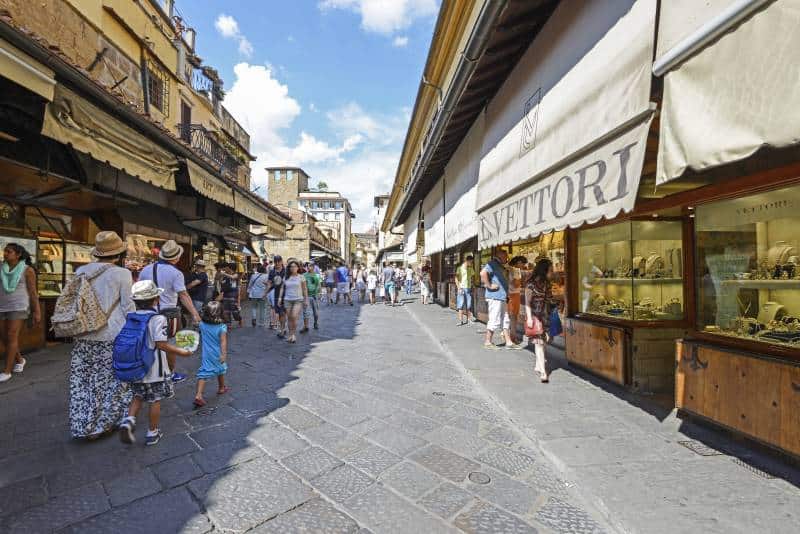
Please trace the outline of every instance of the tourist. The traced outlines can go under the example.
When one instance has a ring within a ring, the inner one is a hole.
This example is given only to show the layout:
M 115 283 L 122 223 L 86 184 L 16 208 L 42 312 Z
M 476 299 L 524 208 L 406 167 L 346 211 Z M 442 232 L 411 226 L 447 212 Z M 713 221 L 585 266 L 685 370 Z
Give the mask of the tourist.
M 339 262 L 336 272 L 337 290 L 336 302 L 338 305 L 340 294 L 343 298 L 345 304 L 349 303 L 350 306 L 353 306 L 351 294 L 351 275 L 349 269 L 341 262 Z
M 508 277 L 504 265 L 508 258 L 507 251 L 500 249 L 496 254 L 483 268 L 480 275 L 482 284 L 485 289 L 485 296 L 488 308 L 488 319 L 484 342 L 484 348 L 491 349 L 499 348 L 493 343 L 493 335 L 496 330 L 502 329 L 502 334 L 505 341 L 505 348 L 517 350 L 523 347 L 514 343 L 510 335 L 510 320 L 507 308 L 508 288 Z
M 131 271 L 120 266 L 127 251 L 127 244 L 114 231 L 103 231 L 96 234 L 94 247 L 91 252 L 96 261 L 79 267 L 75 272 L 76 277 L 84 274 L 107 318 L 107 324 L 101 329 L 74 337 L 70 361 L 69 392 L 69 410 L 70 430 L 73 438 L 96 439 L 114 430 L 124 416 L 131 400 L 131 395 L 128 384 L 119 381 L 113 372 L 113 347 L 115 338 L 125 324 L 127 312 L 135 310 L 131 295 L 132 279 Z
M 180 318 L 179 301 L 190 314 L 195 324 L 199 324 L 200 318 L 186 289 L 184 274 L 175 266 L 183 255 L 184 249 L 173 240 L 168 240 L 161 247 L 158 261 L 143 268 L 139 276 L 139 281 L 152 280 L 158 288 L 164 289 L 158 302 L 158 312 L 166 318 L 168 327 L 167 334 L 168 339 L 173 340 L 179 327 Z M 176 372 L 176 359 L 174 353 L 168 352 L 169 368 L 173 371 L 172 380 L 178 382 L 185 380 L 187 375 Z
M 354 275 L 355 287 L 359 295 L 359 302 L 364 303 L 366 295 L 366 271 L 362 268 L 361 264 L 357 264 Z
M 242 327 L 240 283 L 239 274 L 235 272 L 236 265 L 233 263 L 228 263 L 223 266 L 222 271 L 223 275 L 220 280 L 219 285 L 219 295 L 217 300 L 222 302 L 223 308 L 223 316 L 227 324 L 233 321 L 238 322 L 240 328 Z
M 456 271 L 455 281 L 457 290 L 456 305 L 459 324 L 460 325 L 470 322 L 470 317 L 473 312 L 472 294 L 475 278 L 475 270 L 473 265 L 474 259 L 472 255 L 467 255 L 459 266 Z
M 224 321 L 223 308 L 219 302 L 210 302 L 202 309 L 202 320 L 200 324 L 200 332 L 202 349 L 201 364 L 197 374 L 197 386 L 196 393 L 193 403 L 196 408 L 200 408 L 206 405 L 203 395 L 206 381 L 216 377 L 218 384 L 217 395 L 223 395 L 229 392 L 229 388 L 225 383 L 225 375 L 227 371 L 227 349 L 228 345 L 227 334 L 227 326 Z M 258 270 L 265 271 L 264 267 L 259 265 Z
M 394 291 L 394 300 L 396 304 L 399 301 L 400 293 L 404 286 L 406 277 L 406 272 L 402 265 L 397 264 L 394 269 L 395 276 Z
M 148 349 L 155 352 L 155 360 L 141 379 L 130 383 L 133 396 L 127 415 L 120 425 L 120 437 L 123 443 L 130 444 L 135 442 L 135 429 L 137 415 L 143 403 L 147 403 L 149 408 L 149 428 L 147 432 L 145 444 L 149 446 L 157 444 L 163 435 L 159 428 L 161 408 L 161 401 L 174 396 L 174 374 L 171 370 L 169 355 L 174 360 L 176 356 L 189 357 L 193 352 L 178 347 L 168 341 L 168 318 L 158 312 L 160 296 L 166 294 L 165 290 L 157 287 L 153 280 L 141 280 L 132 285 L 132 297 L 138 314 L 152 315 L 147 322 L 146 344 Z
M 308 294 L 305 279 L 300 272 L 300 263 L 296 260 L 292 259 L 288 262 L 285 278 L 279 289 L 278 297 L 278 301 L 280 305 L 285 311 L 288 318 L 288 343 L 295 343 L 297 327 L 303 307 L 308 305 Z
M 421 269 L 420 286 L 421 301 L 423 305 L 429 304 L 432 291 L 432 283 L 430 269 L 429 265 L 425 264 Z
M 269 283 L 266 268 L 262 265 L 258 265 L 255 272 L 250 278 L 247 289 L 251 312 L 251 321 L 253 327 L 263 327 L 266 322 L 266 313 L 269 302 L 267 298 L 267 290 Z
M 413 291 L 414 279 L 415 274 L 413 269 L 409 263 L 405 270 L 405 291 L 407 296 L 411 295 Z
M 333 294 L 336 287 L 336 272 L 332 265 L 329 265 L 325 272 L 325 285 L 327 296 L 327 304 L 332 306 L 333 302 Z
M 303 275 L 305 279 L 308 298 L 308 303 L 304 307 L 303 313 L 304 327 L 300 333 L 308 332 L 309 319 L 313 316 L 313 328 L 318 330 L 319 320 L 318 297 L 322 282 L 320 274 L 315 271 L 312 263 L 305 263 L 306 271 Z
M 515 256 L 508 263 L 509 286 L 508 303 L 508 311 L 510 323 L 509 329 L 512 339 L 516 343 L 520 343 L 517 334 L 517 325 L 521 307 L 521 293 L 523 282 L 523 277 L 522 270 L 527 268 L 528 261 L 526 257 L 522 256 Z
M 375 305 L 378 278 L 373 268 L 368 273 L 366 281 L 367 289 L 369 296 L 369 301 L 371 305 Z
M 549 379 L 545 354 L 545 345 L 548 341 L 549 334 L 550 314 L 558 305 L 558 301 L 553 298 L 552 289 L 553 266 L 551 261 L 546 258 L 540 258 L 537 262 L 533 271 L 527 282 L 525 292 L 526 332 L 529 344 L 533 345 L 536 361 L 534 371 L 539 374 L 542 383 L 547 383 Z
M 186 280 L 186 288 L 192 301 L 194 308 L 199 312 L 208 300 L 208 296 L 209 280 L 204 260 L 200 259 L 196 259 L 193 266 L 193 271 Z
M 286 274 L 286 268 L 284 267 L 281 255 L 275 255 L 273 259 L 273 268 L 268 272 L 269 287 L 271 292 L 273 292 L 273 298 L 274 302 L 273 309 L 277 317 L 278 338 L 284 339 L 286 335 L 286 311 L 278 297 L 282 287 Z
M 389 263 L 384 263 L 384 268 L 382 272 L 382 283 L 384 291 L 384 304 L 389 304 L 394 307 L 396 298 L 394 285 L 395 283 L 395 276 L 394 267 Z
M 27 362 L 20 354 L 19 345 L 19 335 L 24 323 L 30 317 L 37 326 L 41 321 L 41 312 L 37 290 L 36 274 L 33 268 L 30 254 L 20 245 L 16 243 L 8 243 L 3 250 L 4 261 L 0 267 L 0 279 L 2 283 L 0 290 L 0 337 L 6 349 L 5 367 L 0 376 L 0 382 L 6 382 L 12 378 L 12 373 L 22 373 Z

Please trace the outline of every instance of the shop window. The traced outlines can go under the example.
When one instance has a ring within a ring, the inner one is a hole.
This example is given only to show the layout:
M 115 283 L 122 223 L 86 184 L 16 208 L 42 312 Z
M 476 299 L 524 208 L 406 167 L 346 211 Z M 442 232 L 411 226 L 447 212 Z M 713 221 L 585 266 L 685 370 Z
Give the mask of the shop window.
M 565 286 L 565 231 L 559 231 L 540 235 L 538 238 L 514 243 L 509 252 L 509 260 L 517 256 L 524 256 L 528 261 L 527 268 L 518 274 L 524 286 L 536 263 L 541 258 L 547 258 L 551 260 L 554 272 L 553 285 L 553 295 L 563 299 Z
M 578 272 L 581 295 L 580 311 L 590 314 L 637 321 L 668 320 L 679 320 L 684 317 L 683 302 L 683 279 L 682 222 L 674 220 L 650 220 L 646 221 L 631 221 L 585 230 L 578 232 Z
M 150 105 L 158 110 L 167 117 L 169 114 L 169 76 L 159 65 L 148 58 L 146 67 L 147 71 L 147 88 Z
M 697 281 L 697 313 L 698 329 L 704 332 L 793 347 L 800 346 L 800 235 L 800 214 L 800 188 L 788 188 L 697 207 L 696 211 Z

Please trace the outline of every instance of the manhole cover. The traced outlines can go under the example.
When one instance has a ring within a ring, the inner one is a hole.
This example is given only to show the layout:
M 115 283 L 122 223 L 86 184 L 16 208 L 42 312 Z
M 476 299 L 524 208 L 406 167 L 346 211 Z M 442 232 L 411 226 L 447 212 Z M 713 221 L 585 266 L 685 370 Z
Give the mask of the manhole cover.
M 485 485 L 490 483 L 491 479 L 488 474 L 481 472 L 471 472 L 468 476 L 470 481 L 476 484 Z
M 725 453 L 712 448 L 698 441 L 694 440 L 688 440 L 684 441 L 678 441 L 679 444 L 685 447 L 699 455 L 704 456 L 711 456 L 724 455 Z
M 432 393 L 435 396 L 440 397 L 444 397 L 445 395 L 445 393 L 436 391 Z

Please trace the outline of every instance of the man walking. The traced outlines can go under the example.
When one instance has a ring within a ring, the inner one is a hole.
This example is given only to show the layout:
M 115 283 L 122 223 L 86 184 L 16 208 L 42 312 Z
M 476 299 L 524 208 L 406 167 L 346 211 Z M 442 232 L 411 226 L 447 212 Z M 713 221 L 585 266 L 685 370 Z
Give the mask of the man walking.
M 186 281 L 186 288 L 191 298 L 193 304 L 195 308 L 199 313 L 207 301 L 208 297 L 209 280 L 204 260 L 198 259 L 194 261 L 193 271 Z
M 162 246 L 159 253 L 159 260 L 144 267 L 139 276 L 139 281 L 152 280 L 158 288 L 163 290 L 158 303 L 158 313 L 166 317 L 168 326 L 167 336 L 170 343 L 174 344 L 174 338 L 179 326 L 180 310 L 177 305 L 179 301 L 191 316 L 194 323 L 199 324 L 200 317 L 186 289 L 184 274 L 175 266 L 183 255 L 184 249 L 173 240 L 168 240 Z M 180 382 L 186 379 L 186 375 L 175 371 L 176 358 L 175 354 L 168 354 L 168 365 L 172 371 L 172 382 Z
M 391 304 L 391 307 L 395 305 L 396 296 L 395 291 L 395 271 L 392 265 L 385 262 L 382 274 L 382 281 L 384 289 L 384 304 Z
M 284 306 L 282 306 L 278 297 L 279 291 L 284 281 L 286 274 L 286 270 L 281 255 L 275 255 L 273 259 L 273 266 L 268 275 L 269 284 L 268 288 L 268 292 L 273 292 L 273 310 L 277 316 L 278 324 L 278 332 L 277 337 L 281 339 L 285 338 L 286 334 L 286 311 Z
M 415 273 L 413 269 L 409 263 L 405 270 L 405 291 L 407 296 L 411 295 L 413 291 Z
M 513 343 L 510 333 L 510 319 L 507 308 L 508 290 L 508 278 L 504 265 L 507 261 L 508 257 L 506 250 L 498 250 L 496 254 L 483 268 L 480 275 L 482 284 L 485 289 L 485 297 L 487 301 L 489 318 L 487 324 L 484 342 L 484 348 L 491 349 L 499 348 L 493 343 L 493 334 L 497 329 L 502 328 L 502 333 L 505 340 L 505 349 L 519 350 L 523 346 Z
M 476 274 L 473 265 L 473 255 L 468 255 L 457 269 L 455 279 L 457 290 L 457 309 L 459 325 L 465 324 L 464 317 L 465 315 L 467 324 L 470 320 L 472 312 L 472 291 Z
M 314 264 L 306 263 L 304 276 L 306 283 L 308 297 L 307 302 L 304 306 L 304 328 L 299 332 L 304 333 L 308 332 L 309 319 L 313 314 L 313 328 L 318 330 L 318 297 L 322 281 L 321 276 L 314 270 Z
M 337 290 L 336 303 L 338 304 L 340 295 L 342 295 L 346 305 L 348 302 L 351 307 L 353 305 L 350 288 L 350 270 L 340 261 L 336 270 Z

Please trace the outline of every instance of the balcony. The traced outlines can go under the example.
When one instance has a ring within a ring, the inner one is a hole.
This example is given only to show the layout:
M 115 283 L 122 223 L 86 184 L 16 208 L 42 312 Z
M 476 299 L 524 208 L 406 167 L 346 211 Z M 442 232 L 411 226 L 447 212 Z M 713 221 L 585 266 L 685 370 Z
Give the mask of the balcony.
M 194 91 L 203 96 L 210 102 L 212 102 L 212 98 L 214 83 L 201 69 L 193 68 L 190 66 L 187 70 L 187 80 Z
M 240 164 L 238 160 L 226 150 L 213 133 L 209 131 L 201 124 L 182 124 L 178 126 L 180 137 L 196 151 L 213 162 L 223 176 L 230 180 L 238 183 L 239 179 L 239 170 Z

